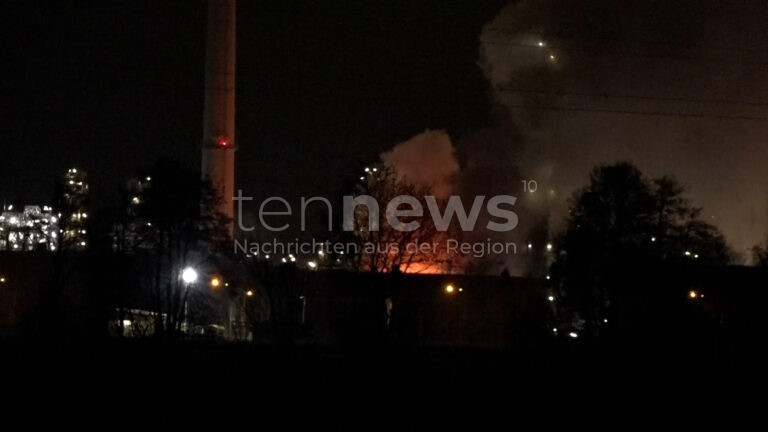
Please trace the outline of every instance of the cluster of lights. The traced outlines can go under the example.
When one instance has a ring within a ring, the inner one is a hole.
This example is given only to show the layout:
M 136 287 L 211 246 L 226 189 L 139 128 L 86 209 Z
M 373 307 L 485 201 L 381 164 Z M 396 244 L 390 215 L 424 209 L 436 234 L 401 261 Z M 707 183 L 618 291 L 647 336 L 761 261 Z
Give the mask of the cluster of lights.
M 57 244 L 58 220 L 54 215 L 50 206 L 24 206 L 22 211 L 13 212 L 13 205 L 8 205 L 0 216 L 0 232 L 6 233 L 0 243 L 0 249 L 6 249 L 16 251 L 36 250 L 42 245 L 49 251 L 55 250 Z
M 444 289 L 447 294 L 452 294 L 456 292 L 463 292 L 463 288 L 461 287 L 456 288 L 453 284 L 447 284 Z
M 553 62 L 556 60 L 556 56 L 552 53 L 550 53 L 549 56 L 549 60 Z M 544 48 L 547 45 L 542 41 L 540 41 L 537 43 L 538 47 Z
M 367 174 L 370 175 L 377 172 L 379 170 L 375 167 L 371 168 L 369 167 L 365 167 L 363 171 Z M 359 180 L 363 181 L 365 180 L 365 176 L 361 176 Z

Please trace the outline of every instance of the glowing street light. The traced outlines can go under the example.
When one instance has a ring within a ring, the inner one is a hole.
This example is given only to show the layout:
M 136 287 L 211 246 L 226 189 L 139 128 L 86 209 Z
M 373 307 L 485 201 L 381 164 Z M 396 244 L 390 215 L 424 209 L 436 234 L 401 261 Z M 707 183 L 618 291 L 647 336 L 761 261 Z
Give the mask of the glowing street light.
M 217 277 L 213 277 L 210 281 L 210 285 L 212 288 L 216 288 L 220 286 L 221 284 L 221 280 Z
M 447 284 L 445 288 L 446 293 L 452 294 L 455 290 L 454 286 L 451 284 Z
M 553 298 L 555 297 L 551 295 L 547 297 L 548 301 L 553 302 L 555 298 Z
M 309 261 L 308 264 L 309 267 L 313 269 L 314 269 L 318 266 L 317 265 L 314 261 Z
M 696 291 L 694 290 L 690 290 L 688 294 L 689 298 L 696 298 L 698 295 Z
M 254 294 L 253 290 L 249 290 L 247 291 L 246 292 L 246 296 L 250 297 L 254 295 Z
M 573 339 L 578 338 L 578 333 L 574 332 L 570 332 L 568 337 L 575 338 Z
M 197 280 L 198 276 L 196 270 L 191 267 L 188 267 L 184 268 L 181 275 L 182 279 L 182 281 L 186 284 L 191 284 L 193 283 Z

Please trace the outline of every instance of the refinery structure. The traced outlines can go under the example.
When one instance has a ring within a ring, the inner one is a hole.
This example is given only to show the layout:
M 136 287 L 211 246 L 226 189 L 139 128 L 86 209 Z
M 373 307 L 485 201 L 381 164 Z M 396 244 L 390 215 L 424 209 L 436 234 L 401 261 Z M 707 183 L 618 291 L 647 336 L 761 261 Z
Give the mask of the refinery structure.
M 86 224 L 88 216 L 85 206 L 88 194 L 87 174 L 75 168 L 70 168 L 64 176 L 56 208 L 50 205 L 25 205 L 19 208 L 12 204 L 4 205 L 0 217 L 0 251 L 26 252 L 41 251 L 53 252 L 60 249 L 71 250 L 82 250 L 88 247 Z

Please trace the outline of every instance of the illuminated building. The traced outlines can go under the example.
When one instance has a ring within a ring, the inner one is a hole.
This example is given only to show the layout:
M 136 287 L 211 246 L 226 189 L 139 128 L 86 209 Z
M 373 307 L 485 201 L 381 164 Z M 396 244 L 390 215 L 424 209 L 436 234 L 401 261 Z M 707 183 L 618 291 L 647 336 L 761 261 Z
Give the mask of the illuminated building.
M 88 244 L 87 231 L 87 221 L 88 215 L 86 209 L 86 204 L 88 196 L 88 186 L 86 173 L 76 168 L 70 168 L 64 176 L 64 182 L 58 212 L 61 228 L 61 247 L 71 250 L 79 250 L 87 248 Z
M 152 230 L 152 221 L 142 216 L 140 211 L 141 207 L 146 201 L 145 193 L 151 184 L 152 178 L 148 176 L 134 178 L 129 181 L 125 190 L 124 201 L 125 209 L 121 220 L 113 226 L 112 235 L 112 247 L 114 251 L 123 252 L 129 252 L 142 247 L 148 247 L 148 245 L 142 243 L 142 239 L 147 237 L 148 233 Z
M 24 206 L 22 211 L 15 211 L 12 205 L 4 208 L 0 218 L 0 250 L 6 250 L 22 252 L 31 251 L 55 251 L 58 246 L 59 234 L 59 219 L 50 206 Z

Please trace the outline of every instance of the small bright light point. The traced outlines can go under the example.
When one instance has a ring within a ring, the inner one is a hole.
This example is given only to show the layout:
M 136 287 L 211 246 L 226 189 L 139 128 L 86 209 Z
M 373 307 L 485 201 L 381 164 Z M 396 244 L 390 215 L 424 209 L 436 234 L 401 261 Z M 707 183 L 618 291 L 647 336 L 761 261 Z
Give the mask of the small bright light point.
M 253 296 L 254 292 L 252 290 L 248 290 L 246 293 L 246 295 L 250 297 L 251 296 Z
M 135 204 L 139 204 L 140 201 L 138 197 L 133 197 L 132 199 L 132 203 Z
M 538 45 L 539 47 L 543 47 L 544 46 L 544 42 L 540 41 L 539 40 Z
M 220 279 L 217 277 L 213 277 L 210 282 L 210 286 L 214 288 L 219 287 L 221 283 Z
M 656 240 L 655 236 L 654 238 L 653 236 L 651 239 L 651 242 L 655 242 Z
M 318 251 L 318 255 L 322 257 L 323 255 L 324 257 L 324 252 L 322 249 Z
M 285 262 L 286 264 L 287 260 L 286 258 L 282 258 L 281 260 L 284 264 Z
M 0 277 L 0 283 L 5 283 L 6 281 L 7 280 L 3 277 Z
M 122 322 L 124 327 L 132 326 L 131 325 L 131 320 L 123 320 L 123 322 Z
M 532 247 L 533 247 L 531 243 L 528 244 L 528 249 L 532 249 Z
M 685 251 L 684 255 L 686 256 L 690 256 L 692 254 L 688 251 Z
M 688 294 L 690 298 L 696 298 L 698 294 L 697 293 L 695 290 L 690 290 Z
M 308 264 L 309 267 L 314 269 L 315 267 L 316 269 L 317 265 L 314 261 L 309 261 Z
M 290 257 L 290 261 L 292 262 L 296 262 L 296 258 L 294 257 Z
M 553 328 L 553 332 L 556 333 L 558 332 L 558 329 L 557 328 Z
M 270 255 L 268 253 L 266 256 L 265 254 L 265 259 L 270 259 Z
M 554 300 L 554 296 L 551 296 L 551 295 L 547 297 L 548 301 L 553 302 Z
M 446 293 L 453 293 L 455 289 L 453 285 L 452 284 L 448 284 L 445 288 Z
M 463 288 L 460 287 L 458 290 L 459 292 L 463 292 Z
M 370 170 L 367 166 L 364 170 L 366 173 L 370 172 Z
M 146 181 L 151 181 L 151 177 L 147 176 L 146 179 Z
M 603 319 L 604 324 L 605 323 L 608 323 L 608 320 L 607 319 Z
M 377 168 L 374 167 L 372 170 L 373 172 L 377 172 Z
M 578 338 L 578 333 L 574 332 L 570 332 L 569 335 L 572 338 Z
M 555 60 L 555 56 L 554 55 L 550 55 L 550 60 Z
M 187 267 L 183 269 L 182 274 L 181 276 L 183 281 L 187 284 L 189 284 L 194 283 L 197 279 L 198 275 L 196 271 L 192 268 L 191 267 Z
M 360 179 L 361 181 L 364 180 L 364 177 L 361 176 Z
M 552 244 L 550 243 L 549 242 L 546 246 L 547 250 L 550 251 L 552 250 Z
M 548 274 L 546 277 L 546 280 L 550 280 L 550 276 Z
M 699 257 L 698 253 L 697 255 L 696 253 L 694 256 L 695 259 L 698 259 Z

